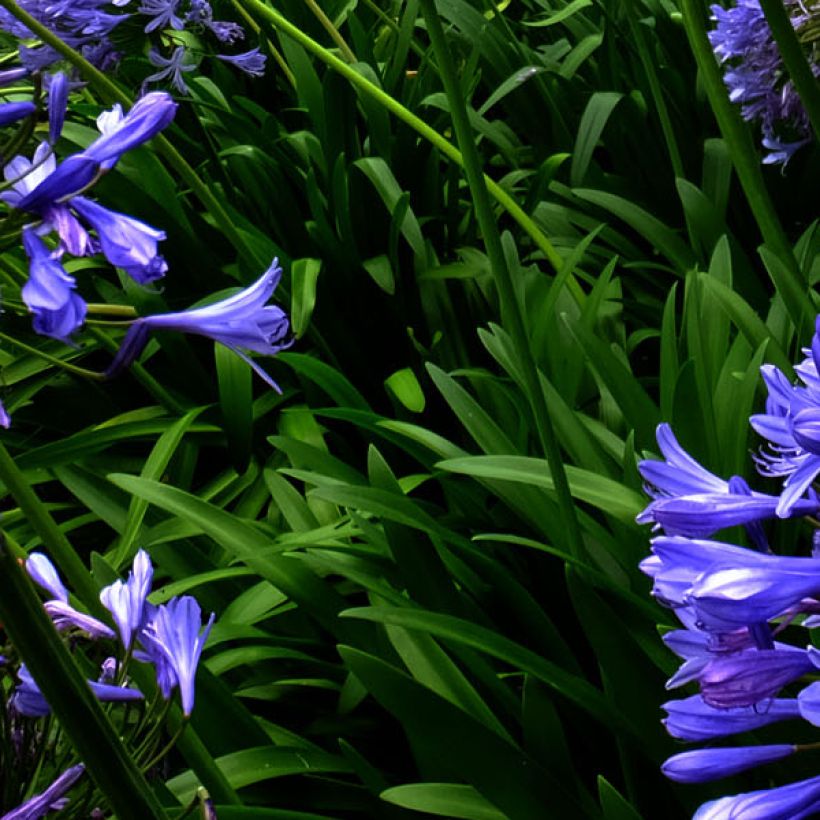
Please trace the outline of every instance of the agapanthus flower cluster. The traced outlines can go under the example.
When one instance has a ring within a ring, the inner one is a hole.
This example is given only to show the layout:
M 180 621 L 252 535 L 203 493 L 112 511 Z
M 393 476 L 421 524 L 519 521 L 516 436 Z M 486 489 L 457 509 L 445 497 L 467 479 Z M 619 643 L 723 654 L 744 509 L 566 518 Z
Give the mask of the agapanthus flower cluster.
M 781 721 L 798 720 L 820 727 L 820 682 L 809 682 L 820 674 L 820 651 L 811 644 L 806 630 L 820 624 L 820 530 L 815 530 L 812 547 L 793 557 L 772 554 L 761 521 L 817 514 L 820 503 L 812 485 L 820 470 L 820 316 L 816 332 L 802 362 L 795 367 L 801 382 L 794 385 L 778 368 L 764 364 L 762 371 L 768 394 L 765 413 L 751 417 L 752 427 L 769 442 L 755 459 L 761 474 L 783 480 L 783 490 L 777 497 L 756 492 L 737 476 L 725 481 L 709 472 L 681 448 L 667 425 L 658 427 L 658 441 L 665 461 L 647 460 L 638 465 L 653 500 L 638 519 L 664 532 L 652 540 L 652 553 L 640 566 L 653 580 L 653 595 L 676 614 L 683 627 L 664 634 L 664 642 L 683 662 L 666 686 L 670 689 L 696 682 L 700 693 L 664 704 L 666 729 L 679 740 L 713 743 Z M 694 816 L 699 820 L 801 818 L 820 813 L 820 776 L 795 783 L 727 797 L 704 804 Z M 680 782 L 702 782 L 728 776 L 809 750 L 800 744 L 736 745 L 728 744 L 674 754 L 662 767 L 667 777 Z M 743 524 L 753 549 L 708 539 L 721 529 Z
M 158 607 L 149 602 L 154 570 L 147 552 L 139 550 L 126 581 L 117 580 L 100 591 L 100 601 L 111 617 L 108 624 L 77 608 L 52 562 L 42 552 L 31 553 L 24 564 L 30 577 L 45 593 L 44 607 L 58 631 L 68 637 L 72 652 L 83 650 L 88 660 L 103 658 L 97 676 L 87 684 L 97 699 L 106 703 L 130 705 L 131 711 L 120 716 L 120 732 L 134 753 L 137 764 L 153 766 L 168 752 L 167 746 L 157 753 L 164 707 L 178 688 L 184 717 L 189 717 L 194 707 L 196 669 L 215 616 L 211 615 L 204 627 L 200 607 L 192 596 L 176 597 Z M 43 759 L 65 759 L 58 728 L 41 722 L 52 710 L 26 665 L 17 663 L 13 646 L 7 646 L 0 662 L 0 672 L 11 685 L 0 688 L 6 695 L 5 704 L 0 696 L 0 708 L 5 708 L 5 716 L 0 722 L 0 763 L 5 779 L 4 796 L 31 794 L 32 776 L 38 785 L 41 777 L 55 778 L 46 788 L 0 816 L 0 820 L 35 820 L 68 805 L 67 793 L 84 775 L 82 762 L 54 772 L 43 768 Z M 130 673 L 133 663 L 147 663 L 154 667 L 159 695 L 147 704 L 144 693 L 132 683 Z M 98 809 L 91 816 L 104 816 Z
M 245 39 L 245 30 L 237 22 L 214 19 L 214 10 L 207 0 L 60 0 L 19 0 L 19 6 L 95 66 L 106 72 L 114 69 L 124 55 L 120 49 L 128 36 L 114 36 L 116 28 L 140 30 L 154 42 L 149 51 L 149 63 L 161 70 L 146 77 L 145 83 L 168 81 L 181 95 L 189 92 L 182 74 L 194 70 L 205 52 L 199 49 L 195 52 L 189 47 L 190 39 L 175 38 L 173 33 L 186 30 L 200 37 L 207 35 L 218 44 L 218 50 Z M 32 32 L 7 10 L 0 9 L 0 28 L 23 41 L 36 43 L 32 46 L 20 44 L 20 60 L 30 72 L 48 68 L 64 58 L 49 45 L 37 44 Z M 265 58 L 258 47 L 238 54 L 214 54 L 220 59 L 253 76 L 264 74 Z
M 724 65 L 724 79 L 732 101 L 740 104 L 743 119 L 759 123 L 762 131 L 762 143 L 767 152 L 763 160 L 766 164 L 785 164 L 796 150 L 810 141 L 811 129 L 807 113 L 787 74 L 778 48 L 758 0 L 737 0 L 735 5 L 727 9 L 715 4 L 711 8 L 715 27 L 708 35 L 717 59 Z M 797 30 L 810 21 L 811 13 L 801 0 L 784 0 L 794 26 Z M 820 65 L 811 61 L 816 76 L 820 76 Z

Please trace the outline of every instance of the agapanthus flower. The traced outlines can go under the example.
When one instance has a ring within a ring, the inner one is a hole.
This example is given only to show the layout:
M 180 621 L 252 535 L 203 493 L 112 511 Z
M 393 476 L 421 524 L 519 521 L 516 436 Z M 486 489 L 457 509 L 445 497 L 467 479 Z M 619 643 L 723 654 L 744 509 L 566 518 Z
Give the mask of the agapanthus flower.
M 0 403 L 0 426 L 7 430 L 11 425 L 11 419 L 9 414 L 1 400 Z
M 16 712 L 27 717 L 43 717 L 51 713 L 51 708 L 24 663 L 18 671 L 19 683 L 10 697 L 10 705 Z M 103 702 L 131 702 L 144 699 L 142 693 L 138 690 L 129 687 L 105 684 L 89 680 L 88 685 L 97 699 Z
M 64 808 L 67 802 L 64 796 L 74 785 L 82 775 L 85 769 L 84 765 L 80 763 L 69 768 L 41 793 L 33 796 L 15 809 L 4 814 L 0 820 L 37 820 L 52 811 L 58 811 Z
M 76 282 L 32 230 L 23 230 L 23 244 L 30 263 L 29 278 L 22 290 L 23 301 L 34 315 L 33 325 L 35 332 L 69 343 L 71 335 L 79 328 L 85 317 L 86 305 L 83 299 L 75 292 Z
M 673 756 L 662 765 L 662 771 L 669 779 L 683 783 L 699 783 L 733 775 L 751 768 L 780 760 L 793 754 L 796 750 L 795 745 L 779 744 L 764 746 L 712 748 L 687 751 Z
M 0 126 L 5 126 L 17 121 L 32 114 L 36 111 L 36 106 L 32 103 L 28 101 L 12 102 L 0 104 Z
M 707 704 L 699 693 L 684 699 L 669 701 L 662 705 L 667 714 L 663 722 L 670 735 L 677 739 L 688 741 L 709 741 L 755 730 L 780 721 L 801 718 L 801 713 L 797 698 L 772 698 L 763 703 L 752 706 L 728 708 L 718 708 Z
M 167 238 L 165 232 L 154 228 L 132 217 L 110 210 L 82 196 L 74 196 L 71 201 L 71 206 L 97 234 L 101 251 L 112 265 L 120 267 L 138 283 L 146 284 L 163 276 L 168 267 L 163 257 L 157 253 L 157 243 Z
M 799 820 L 810 817 L 820 810 L 820 776 L 776 788 L 757 791 L 722 798 L 703 804 L 694 815 L 693 820 L 732 820 L 732 818 L 757 818 L 769 820 Z
M 206 306 L 176 313 L 161 314 L 139 318 L 131 326 L 108 372 L 111 377 L 132 363 L 144 348 L 151 330 L 169 330 L 205 336 L 226 346 L 242 357 L 274 389 L 279 389 L 275 383 L 244 351 L 249 351 L 271 356 L 288 346 L 289 321 L 283 310 L 277 306 L 267 304 L 280 280 L 282 270 L 275 258 L 270 267 L 253 285 L 230 297 Z
M 182 596 L 154 609 L 150 620 L 144 627 L 140 635 L 140 640 L 152 660 L 157 661 L 158 683 L 164 697 L 168 699 L 174 686 L 179 686 L 183 712 L 187 717 L 192 713 L 195 696 L 195 676 L 200 656 L 215 618 L 213 613 L 203 629 L 199 604 L 190 596 Z
M 779 503 L 778 497 L 752 491 L 742 477 L 734 476 L 727 481 L 716 476 L 704 468 L 681 447 L 668 424 L 660 424 L 657 429 L 657 441 L 665 460 L 644 460 L 639 463 L 638 468 L 644 480 L 644 490 L 654 499 L 637 518 L 638 523 L 653 522 L 670 535 L 681 535 L 697 538 L 709 536 L 721 529 L 740 524 L 745 525 L 753 541 L 759 549 L 767 549 L 765 535 L 758 523 L 761 519 L 774 517 Z M 790 516 L 812 514 L 820 508 L 820 500 L 812 492 L 809 498 L 798 500 L 789 511 Z
M 734 6 L 725 9 L 717 5 L 711 7 L 715 28 L 708 35 L 718 61 L 725 65 L 724 78 L 731 101 L 741 104 L 741 114 L 747 121 L 760 121 L 765 147 L 776 146 L 763 160 L 768 163 L 787 162 L 796 149 L 810 140 L 810 128 L 807 113 L 785 70 L 779 51 L 758 0 L 737 0 Z M 793 0 L 786 0 L 786 7 L 794 18 L 802 6 Z M 785 132 L 795 138 L 788 142 L 782 141 L 779 135 Z M 820 68 L 814 66 L 815 73 L 820 75 Z
M 153 573 L 150 558 L 145 550 L 139 550 L 134 559 L 133 567 L 126 582 L 118 580 L 104 588 L 100 594 L 100 600 L 111 614 L 118 628 L 122 642 L 126 650 L 130 649 L 135 635 L 142 625 L 146 600 L 151 588 Z
M 247 52 L 235 55 L 217 55 L 217 58 L 234 66 L 251 76 L 260 77 L 264 75 L 266 58 L 257 47 Z
M 53 75 L 49 75 L 48 92 L 49 136 L 49 142 L 53 144 L 59 139 L 63 126 L 68 102 L 69 84 L 67 76 L 62 72 L 57 72 Z
M 145 83 L 162 81 L 168 79 L 173 87 L 181 94 L 188 94 L 189 90 L 182 74 L 195 70 L 196 65 L 188 61 L 186 49 L 182 46 L 177 46 L 168 58 L 163 56 L 153 47 L 149 53 L 149 60 L 152 65 L 161 69 L 145 78 Z
M 158 29 L 171 28 L 181 31 L 184 27 L 184 22 L 177 14 L 179 0 L 144 0 L 137 10 L 141 14 L 154 18 L 144 27 L 146 34 Z

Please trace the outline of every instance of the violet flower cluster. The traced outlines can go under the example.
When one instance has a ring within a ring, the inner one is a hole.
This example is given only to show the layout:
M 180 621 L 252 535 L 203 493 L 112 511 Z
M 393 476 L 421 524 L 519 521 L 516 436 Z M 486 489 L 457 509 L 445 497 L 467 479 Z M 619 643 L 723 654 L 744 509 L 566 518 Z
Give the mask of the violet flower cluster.
M 153 579 L 153 568 L 148 554 L 142 549 L 136 554 L 127 581 L 117 580 L 100 591 L 100 601 L 110 615 L 110 625 L 76 607 L 52 562 L 41 552 L 30 553 L 25 565 L 30 578 L 46 593 L 44 607 L 58 631 L 67 636 L 74 651 L 88 640 L 88 657 L 104 657 L 96 677 L 87 684 L 98 700 L 114 704 L 123 703 L 138 707 L 136 711 L 126 712 L 119 723 L 123 739 L 134 747 L 138 765 L 153 765 L 169 751 L 167 746 L 157 755 L 159 721 L 175 690 L 179 689 L 183 714 L 187 718 L 194 709 L 196 668 L 215 617 L 213 613 L 203 628 L 201 608 L 192 596 L 176 597 L 157 607 L 148 601 Z M 43 776 L 56 778 L 46 788 L 7 812 L 0 802 L 0 820 L 35 820 L 68 805 L 67 793 L 82 777 L 85 769 L 81 762 L 58 773 L 43 767 L 43 759 L 63 759 L 59 729 L 37 721 L 50 715 L 50 706 L 25 664 L 16 664 L 12 646 L 0 660 L 2 674 L 14 680 L 5 702 L 5 716 L 0 722 L 0 735 L 7 734 L 0 744 L 0 765 L 6 782 L 3 795 L 31 795 L 33 777 L 35 785 Z M 143 692 L 130 683 L 129 667 L 136 661 L 154 666 L 160 696 L 146 706 Z M 101 809 L 95 809 L 91 817 L 103 816 Z
M 732 101 L 740 104 L 743 119 L 760 124 L 763 145 L 767 152 L 762 161 L 766 164 L 786 164 L 796 150 L 811 141 L 811 129 L 807 113 L 787 74 L 779 51 L 758 0 L 737 0 L 735 5 L 727 9 L 715 4 L 711 8 L 715 27 L 708 35 L 718 61 L 724 66 L 724 80 Z M 783 0 L 794 27 L 799 30 L 818 16 L 802 0 Z M 820 76 L 820 65 L 810 60 L 815 76 Z
M 132 27 L 157 40 L 160 45 L 171 43 L 170 54 L 165 57 L 156 44 L 151 45 L 148 58 L 151 65 L 160 69 L 146 78 L 145 83 L 168 81 L 181 95 L 189 92 L 182 74 L 195 70 L 201 51 L 194 52 L 184 43 L 190 43 L 190 38 L 175 38 L 174 33 L 184 29 L 198 37 L 208 34 L 220 47 L 232 46 L 245 38 L 245 31 L 237 22 L 214 19 L 213 6 L 206 0 L 19 0 L 19 7 L 59 37 L 93 65 L 103 71 L 113 71 L 124 55 L 119 49 L 128 37 L 116 35 L 115 30 Z M 20 44 L 20 58 L 23 66 L 30 71 L 43 70 L 64 59 L 55 49 L 45 43 L 31 46 Z M 214 54 L 217 58 L 252 76 L 260 76 L 264 73 L 266 57 L 257 48 L 234 54 Z M 6 9 L 0 9 L 0 28 L 23 41 L 35 40 L 33 33 Z
M 658 427 L 658 441 L 664 461 L 644 460 L 638 466 L 653 500 L 637 519 L 663 532 L 652 540 L 652 553 L 640 566 L 653 581 L 653 595 L 676 614 L 683 627 L 664 634 L 663 641 L 683 662 L 666 686 L 670 689 L 696 682 L 700 693 L 664 703 L 666 729 L 678 740 L 713 743 L 781 721 L 800 720 L 820 727 L 820 681 L 808 682 L 805 677 L 818 678 L 820 651 L 811 645 L 805 630 L 820 624 L 820 530 L 816 530 L 811 555 L 779 556 L 771 552 L 762 521 L 818 515 L 820 500 L 811 485 L 820 473 L 820 316 L 815 335 L 803 361 L 795 367 L 800 381 L 794 384 L 773 365 L 763 365 L 762 375 L 769 392 L 764 413 L 750 417 L 751 426 L 768 442 L 755 459 L 761 474 L 783 480 L 783 491 L 777 496 L 755 492 L 737 475 L 726 480 L 712 474 L 682 449 L 667 424 Z M 699 820 L 801 818 L 820 813 L 820 776 L 787 785 L 726 797 L 704 804 L 694 815 Z M 668 778 L 685 783 L 711 781 L 809 750 L 797 744 L 735 745 L 728 743 L 676 754 L 661 767 Z M 744 525 L 753 549 L 709 539 L 720 530 L 734 525 Z M 777 640 L 787 634 L 796 636 L 795 642 Z

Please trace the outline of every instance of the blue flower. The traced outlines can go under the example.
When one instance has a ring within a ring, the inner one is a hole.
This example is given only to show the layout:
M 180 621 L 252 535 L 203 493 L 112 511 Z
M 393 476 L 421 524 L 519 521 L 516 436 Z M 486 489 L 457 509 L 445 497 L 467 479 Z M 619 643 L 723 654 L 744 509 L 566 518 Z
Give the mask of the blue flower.
M 797 820 L 810 817 L 820 809 L 820 776 L 772 789 L 756 791 L 722 798 L 703 804 L 694 815 L 693 820 L 731 820 L 735 818 L 757 818 L 769 820 Z
M 678 754 L 665 761 L 661 768 L 663 773 L 670 779 L 682 783 L 699 783 L 733 775 L 753 767 L 780 760 L 793 754 L 796 750 L 794 745 L 779 744 L 764 746 L 713 748 L 694 750 Z
M 36 111 L 36 107 L 33 103 L 26 101 L 21 102 L 12 102 L 0 104 L 0 126 L 5 126 L 32 114 Z
M 111 614 L 118 628 L 123 645 L 128 651 L 131 647 L 133 638 L 142 625 L 146 600 L 151 588 L 153 573 L 150 558 L 145 550 L 140 550 L 135 557 L 132 570 L 126 582 L 118 580 L 104 588 L 100 594 L 100 600 Z
M 39 794 L 34 796 L 15 809 L 3 815 L 0 820 L 38 820 L 51 811 L 62 809 L 65 804 L 64 795 L 69 791 L 82 775 L 85 769 L 82 763 L 69 768 L 64 772 L 47 788 Z
M 30 261 L 29 278 L 22 290 L 22 297 L 30 311 L 34 314 L 33 327 L 37 333 L 55 338 L 70 344 L 70 337 L 82 324 L 86 311 L 86 305 L 83 299 L 75 293 L 76 282 L 64 269 L 58 260 L 54 258 L 45 245 L 29 228 L 23 231 L 23 244 Z
M 275 382 L 243 351 L 250 351 L 271 356 L 288 346 L 289 323 L 286 314 L 279 307 L 267 304 L 280 279 L 282 271 L 275 258 L 270 267 L 255 284 L 232 296 L 207 306 L 176 313 L 160 314 L 137 319 L 130 327 L 118 353 L 108 371 L 108 376 L 113 376 L 136 359 L 146 343 L 150 330 L 169 330 L 205 336 L 226 346 L 242 357 L 274 389 L 279 389 Z
M 201 653 L 215 618 L 213 613 L 203 630 L 199 605 L 192 596 L 182 596 L 154 609 L 150 622 L 146 624 L 140 636 L 140 640 L 151 658 L 157 662 L 158 684 L 167 700 L 174 685 L 179 686 L 184 716 L 189 716 L 194 707 L 196 670 Z M 169 673 L 173 673 L 173 684 Z
M 774 517 L 779 503 L 778 497 L 753 492 L 742 478 L 735 476 L 725 481 L 706 470 L 681 447 L 668 424 L 660 424 L 657 430 L 657 440 L 665 461 L 643 460 L 637 466 L 645 482 L 645 490 L 654 499 L 636 519 L 640 523 L 653 522 L 670 535 L 682 535 L 696 538 L 709 536 L 721 529 L 740 524 L 745 525 L 758 549 L 767 550 L 765 535 L 757 522 L 762 519 Z M 797 501 L 789 511 L 790 515 L 814 514 L 820 507 L 820 501 L 813 492 L 810 498 Z
M 68 77 L 62 72 L 58 72 L 51 76 L 48 85 L 49 138 L 49 142 L 53 144 L 57 142 L 62 131 L 67 106 L 69 90 Z
M 196 67 L 195 63 L 186 62 L 187 52 L 183 46 L 177 46 L 168 58 L 163 57 L 159 52 L 152 48 L 149 54 L 149 62 L 161 70 L 145 78 L 145 83 L 158 82 L 165 79 L 169 79 L 173 87 L 182 94 L 188 94 L 189 90 L 182 74 L 193 71 Z
M 671 736 L 678 739 L 688 741 L 707 741 L 755 730 L 779 721 L 801 718 L 801 712 L 796 698 L 773 698 L 760 705 L 731 708 L 717 708 L 707 704 L 699 693 L 684 699 L 666 702 L 662 707 L 668 716 L 662 721 Z
M 146 284 L 163 276 L 167 270 L 167 264 L 162 256 L 157 253 L 157 242 L 166 239 L 165 232 L 154 228 L 132 217 L 112 211 L 92 201 L 78 195 L 71 200 L 71 205 L 97 233 L 102 252 L 111 264 L 121 268 L 140 284 Z
M 144 0 L 137 10 L 138 12 L 154 18 L 145 26 L 144 33 L 149 33 L 157 29 L 163 29 L 169 27 L 178 30 L 182 30 L 184 26 L 183 20 L 176 14 L 179 4 L 179 0 Z
M 24 663 L 18 671 L 19 683 L 10 697 L 10 706 L 19 714 L 29 717 L 42 717 L 50 714 L 51 709 Z M 97 699 L 103 702 L 131 702 L 144 699 L 142 693 L 134 688 L 104 684 L 88 680 L 88 685 Z
M 9 414 L 2 402 L 0 402 L 0 426 L 7 430 L 11 425 L 11 419 Z
M 713 659 L 700 673 L 699 679 L 703 700 L 709 705 L 718 708 L 733 708 L 753 705 L 777 695 L 780 690 L 789 683 L 816 669 L 809 652 L 796 649 L 789 650 L 766 649 L 762 650 L 749 650 L 741 653 Z
M 247 52 L 236 55 L 217 55 L 217 58 L 233 65 L 251 76 L 260 77 L 264 75 L 266 58 L 257 47 Z

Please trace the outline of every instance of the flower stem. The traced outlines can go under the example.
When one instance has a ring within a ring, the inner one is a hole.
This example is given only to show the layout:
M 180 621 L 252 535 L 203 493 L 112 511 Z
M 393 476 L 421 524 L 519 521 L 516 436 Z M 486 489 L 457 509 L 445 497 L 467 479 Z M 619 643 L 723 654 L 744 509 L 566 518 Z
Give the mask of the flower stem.
M 340 52 L 344 55 L 346 61 L 350 63 L 357 63 L 357 58 L 340 33 L 315 0 L 304 0 L 305 3 L 339 48 Z
M 29 345 L 7 334 L 0 332 L 0 340 L 7 342 L 28 353 L 76 375 L 96 381 L 104 381 L 106 377 L 104 374 L 72 364 Z
M 492 209 L 482 168 L 461 87 L 434 0 L 421 0 L 420 6 L 431 42 L 439 64 L 440 74 L 449 102 L 454 131 L 461 149 L 465 174 L 471 193 L 480 230 L 483 237 L 500 300 L 502 318 L 509 331 L 521 368 L 525 391 L 531 403 L 538 435 L 550 469 L 562 518 L 568 553 L 580 558 L 585 552 L 559 447 L 530 345 L 523 313 L 501 243 L 501 239 Z

